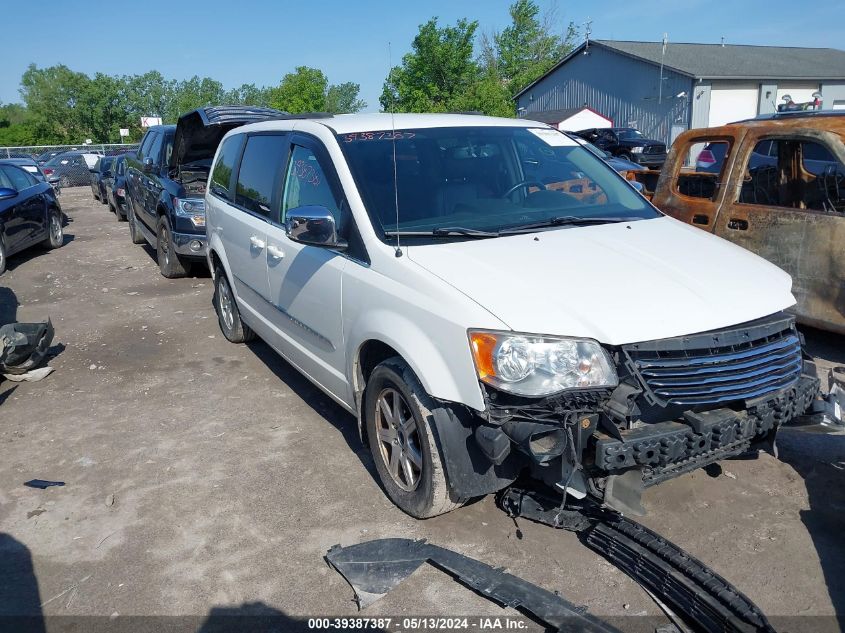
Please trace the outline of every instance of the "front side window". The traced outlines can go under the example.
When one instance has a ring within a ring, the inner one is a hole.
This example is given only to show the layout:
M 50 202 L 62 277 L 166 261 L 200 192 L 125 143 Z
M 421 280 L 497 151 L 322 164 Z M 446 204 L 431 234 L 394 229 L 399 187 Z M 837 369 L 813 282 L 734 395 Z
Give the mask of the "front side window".
M 746 204 L 837 212 L 845 212 L 845 167 L 827 147 L 819 142 L 796 138 L 775 138 L 758 141 L 745 167 L 743 184 L 737 201 Z
M 282 172 L 287 150 L 287 138 L 282 135 L 258 135 L 248 137 L 238 173 L 235 196 L 235 203 L 252 212 L 270 218 L 272 211 L 273 195 Z
M 696 141 L 689 150 L 694 162 L 693 169 L 681 169 L 676 176 L 675 189 L 680 195 L 695 198 L 714 200 L 717 196 L 722 178 L 720 178 L 725 169 L 731 146 L 727 140 L 714 140 L 712 141 Z
M 453 228 L 498 234 L 538 223 L 552 225 L 576 221 L 589 223 L 657 218 L 661 216 L 605 162 L 558 131 L 547 128 L 495 127 L 470 126 L 341 134 L 337 137 L 376 230 L 438 234 Z
M 149 156 L 149 151 L 152 144 L 158 134 L 155 132 L 148 132 L 143 141 L 142 142 L 139 152 L 140 157 L 143 158 Z
M 304 206 L 314 205 L 324 207 L 329 210 L 335 219 L 336 226 L 340 228 L 343 223 L 340 205 L 333 192 L 324 170 L 317 156 L 311 149 L 296 145 L 293 149 L 287 170 L 282 210 L 282 221 L 284 221 L 287 211 Z

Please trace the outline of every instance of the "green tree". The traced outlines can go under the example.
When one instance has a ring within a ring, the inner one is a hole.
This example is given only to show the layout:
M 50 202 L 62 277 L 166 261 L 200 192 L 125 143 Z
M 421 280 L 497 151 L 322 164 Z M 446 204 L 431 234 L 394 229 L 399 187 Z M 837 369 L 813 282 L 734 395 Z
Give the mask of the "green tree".
M 81 119 L 80 99 L 90 80 L 85 74 L 74 72 L 62 65 L 41 69 L 31 63 L 22 76 L 20 92 L 27 109 L 31 128 L 40 142 L 54 143 L 73 142 L 80 142 L 85 132 Z
M 176 82 L 172 85 L 172 95 L 166 110 L 162 115 L 166 123 L 175 123 L 182 114 L 206 106 L 223 105 L 225 92 L 221 83 L 208 77 L 202 78 L 195 76 L 187 80 Z
M 355 113 L 365 108 L 367 104 L 363 100 L 359 99 L 360 85 L 352 82 L 346 82 L 336 85 L 332 85 L 328 87 L 325 101 L 325 111 L 333 113 Z
M 291 113 L 317 112 L 326 111 L 326 95 L 328 88 L 328 81 L 325 75 L 320 70 L 304 66 L 300 66 L 295 69 L 295 72 L 286 74 L 277 88 L 273 90 L 270 100 L 271 107 Z
M 479 79 L 479 66 L 473 58 L 473 41 L 478 25 L 477 21 L 459 20 L 455 26 L 438 27 L 436 17 L 421 25 L 412 45 L 412 50 L 402 58 L 402 64 L 391 69 L 379 100 L 383 109 L 410 112 L 441 112 L 453 110 L 462 93 Z
M 280 110 L 292 113 L 317 112 L 345 113 L 356 112 L 367 106 L 358 96 L 361 86 L 351 82 L 335 85 L 329 85 L 328 79 L 321 70 L 300 65 L 295 71 L 284 76 L 279 86 L 270 92 L 269 105 Z
M 558 21 L 554 10 L 541 17 L 539 8 L 534 0 L 516 0 L 510 7 L 511 24 L 499 33 L 494 34 L 492 38 L 484 38 L 482 42 L 482 62 L 489 71 L 497 73 L 513 95 L 547 72 L 574 48 L 578 32 L 571 21 L 561 34 L 555 33 L 555 26 Z
M 252 105 L 266 107 L 270 105 L 270 98 L 272 89 L 264 87 L 258 87 L 254 84 L 244 84 L 237 88 L 226 93 L 224 97 L 224 103 L 229 104 Z

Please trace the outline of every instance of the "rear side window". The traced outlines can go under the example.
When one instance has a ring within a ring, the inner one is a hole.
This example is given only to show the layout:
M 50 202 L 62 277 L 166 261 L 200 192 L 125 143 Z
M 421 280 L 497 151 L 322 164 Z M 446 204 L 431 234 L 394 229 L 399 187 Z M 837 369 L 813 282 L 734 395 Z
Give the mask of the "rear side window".
M 273 194 L 279 181 L 287 154 L 288 139 L 284 135 L 258 135 L 248 137 L 238 173 L 235 203 L 252 212 L 270 218 L 272 211 Z
M 164 138 L 164 134 L 156 134 L 148 155 L 144 156 L 147 157 L 152 158 L 154 164 L 159 164 L 161 156 L 162 149 Z
M 744 204 L 835 212 L 845 212 L 845 168 L 828 148 L 817 142 L 795 138 L 776 138 L 759 141 L 745 166 L 743 182 L 737 202 Z
M 233 201 L 229 189 L 234 168 L 241 146 L 243 139 L 243 135 L 235 135 L 227 138 L 222 144 L 217 157 L 217 161 L 214 166 L 211 173 L 210 185 L 211 193 L 221 198 L 229 201 Z
M 38 183 L 35 178 L 23 170 L 11 165 L 2 165 L 0 169 L 5 173 L 13 188 L 19 191 L 21 191 Z
M 154 140 L 154 137 L 158 135 L 154 132 L 149 132 L 147 134 L 142 142 L 139 152 L 140 157 L 146 157 L 148 154 L 151 145 Z

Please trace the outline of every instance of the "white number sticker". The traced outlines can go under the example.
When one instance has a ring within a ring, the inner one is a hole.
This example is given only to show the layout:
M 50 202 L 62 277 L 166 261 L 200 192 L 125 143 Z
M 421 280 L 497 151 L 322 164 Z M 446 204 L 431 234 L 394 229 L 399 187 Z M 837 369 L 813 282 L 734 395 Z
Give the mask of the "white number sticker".
M 550 146 L 573 146 L 577 144 L 559 131 L 549 128 L 528 128 L 528 131 L 532 133 Z

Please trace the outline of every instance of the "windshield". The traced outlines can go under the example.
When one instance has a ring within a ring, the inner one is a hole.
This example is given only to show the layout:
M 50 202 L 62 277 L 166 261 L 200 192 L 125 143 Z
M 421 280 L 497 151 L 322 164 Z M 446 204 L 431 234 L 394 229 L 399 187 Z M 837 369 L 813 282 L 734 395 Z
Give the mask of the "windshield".
M 619 139 L 624 140 L 628 140 L 635 139 L 644 138 L 642 134 L 637 130 L 629 128 L 624 128 L 615 130 L 616 133 Z
M 493 127 L 450 127 L 339 134 L 338 140 L 344 152 L 364 203 L 377 231 L 424 232 L 456 227 L 495 234 L 509 229 L 567 218 L 633 220 L 659 217 L 659 213 L 602 160 L 561 133 L 547 128 Z M 400 211 L 398 226 L 396 219 L 396 197 Z M 394 188 L 394 137 L 396 187 Z
M 45 166 L 52 167 L 58 166 L 62 164 L 66 164 L 72 160 L 73 155 L 58 154 L 50 160 L 46 162 Z

